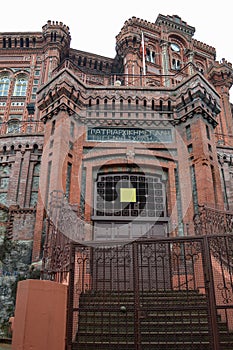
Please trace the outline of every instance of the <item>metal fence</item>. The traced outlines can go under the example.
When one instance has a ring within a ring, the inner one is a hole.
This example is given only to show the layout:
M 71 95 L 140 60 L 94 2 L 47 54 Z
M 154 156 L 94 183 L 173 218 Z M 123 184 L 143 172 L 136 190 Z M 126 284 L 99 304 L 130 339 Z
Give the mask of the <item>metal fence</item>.
M 94 349 L 105 350 L 109 349 L 120 350 L 150 350 L 154 349 L 179 350 L 233 350 L 233 252 L 232 213 L 224 212 L 202 206 L 194 219 L 196 236 L 156 239 L 140 239 L 129 243 L 117 241 L 115 244 L 107 241 L 103 244 L 94 242 L 73 243 L 75 237 L 80 242 L 84 241 L 85 222 L 79 207 L 69 206 L 63 192 L 55 191 L 51 194 L 50 207 L 47 218 L 47 230 L 44 250 L 42 271 L 43 277 L 68 285 L 67 323 L 66 350 L 90 350 Z
M 219 235 L 153 240 L 138 240 L 126 245 L 120 244 L 113 246 L 101 246 L 90 247 L 86 245 L 70 244 L 69 285 L 69 290 L 67 322 L 67 349 L 144 349 L 208 349 L 215 350 L 233 349 L 233 234 Z

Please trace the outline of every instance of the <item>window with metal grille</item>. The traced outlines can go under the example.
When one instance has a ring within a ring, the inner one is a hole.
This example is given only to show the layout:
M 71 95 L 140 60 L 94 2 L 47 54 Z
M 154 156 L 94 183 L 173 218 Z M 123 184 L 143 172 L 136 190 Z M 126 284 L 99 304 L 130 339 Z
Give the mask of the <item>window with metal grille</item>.
M 135 217 L 166 217 L 165 208 L 165 197 L 164 184 L 162 181 L 161 175 L 155 175 L 151 176 L 143 174 L 137 174 L 119 173 L 117 174 L 105 174 L 99 175 L 96 182 L 95 195 L 95 205 L 94 214 L 96 218 L 100 217 L 127 218 L 127 219 Z

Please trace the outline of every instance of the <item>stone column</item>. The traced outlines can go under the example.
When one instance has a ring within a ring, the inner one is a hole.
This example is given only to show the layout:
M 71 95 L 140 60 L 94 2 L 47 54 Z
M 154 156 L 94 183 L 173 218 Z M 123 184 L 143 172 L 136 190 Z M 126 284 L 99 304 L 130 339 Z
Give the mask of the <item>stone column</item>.
M 169 57 L 168 48 L 168 44 L 167 42 L 163 42 L 161 46 L 162 48 L 162 67 L 163 75 L 168 75 L 169 71 Z M 165 87 L 169 87 L 170 85 L 170 80 L 169 78 L 165 76 L 164 79 L 164 85 Z

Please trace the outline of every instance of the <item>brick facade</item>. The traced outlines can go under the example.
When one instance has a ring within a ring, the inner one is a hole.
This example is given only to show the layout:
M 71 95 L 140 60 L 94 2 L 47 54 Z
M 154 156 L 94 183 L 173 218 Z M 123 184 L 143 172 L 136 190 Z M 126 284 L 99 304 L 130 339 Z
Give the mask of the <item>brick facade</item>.
M 125 22 L 120 32 L 116 37 L 116 57 L 108 58 L 71 48 L 69 28 L 61 22 L 47 22 L 39 33 L 0 33 L 0 119 L 1 125 L 0 144 L 0 174 L 1 178 L 0 201 L 7 209 L 15 206 L 12 212 L 12 235 L 15 240 L 31 240 L 33 244 L 32 261 L 38 261 L 42 257 L 45 232 L 45 220 L 49 210 L 50 192 L 59 191 L 65 194 L 71 207 L 76 207 L 85 223 L 87 240 L 99 239 L 105 235 L 114 239 L 119 237 L 132 239 L 143 231 L 144 226 L 152 235 L 195 235 L 193 218 L 201 204 L 225 211 L 233 211 L 233 183 L 232 176 L 233 139 L 232 106 L 229 100 L 229 90 L 233 82 L 232 64 L 224 60 L 217 62 L 215 49 L 193 38 L 195 29 L 177 16 L 159 16 L 154 23 L 133 17 Z M 106 199 L 108 194 L 120 196 L 119 192 L 124 186 L 135 187 L 137 191 L 136 202 L 123 204 L 119 198 Z M 102 193 L 97 187 L 97 179 L 101 179 L 101 174 L 109 174 L 109 179 L 99 185 L 107 188 Z M 118 183 L 114 180 L 118 175 L 128 177 L 127 184 L 122 180 Z M 146 186 L 132 180 L 139 173 Z M 145 57 L 142 52 L 142 31 L 144 35 Z M 35 106 L 35 111 L 29 112 L 30 105 Z

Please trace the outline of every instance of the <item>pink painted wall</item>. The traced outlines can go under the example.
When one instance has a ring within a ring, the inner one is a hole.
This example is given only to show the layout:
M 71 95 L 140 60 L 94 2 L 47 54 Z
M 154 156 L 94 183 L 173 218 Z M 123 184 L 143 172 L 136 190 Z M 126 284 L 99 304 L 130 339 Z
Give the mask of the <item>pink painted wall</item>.
M 66 319 L 67 286 L 62 284 L 50 281 L 34 280 L 25 280 L 18 283 L 13 333 L 12 344 L 12 350 L 65 350 Z

